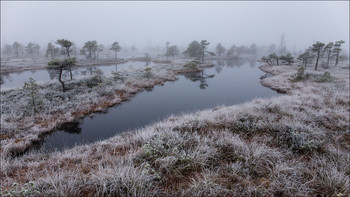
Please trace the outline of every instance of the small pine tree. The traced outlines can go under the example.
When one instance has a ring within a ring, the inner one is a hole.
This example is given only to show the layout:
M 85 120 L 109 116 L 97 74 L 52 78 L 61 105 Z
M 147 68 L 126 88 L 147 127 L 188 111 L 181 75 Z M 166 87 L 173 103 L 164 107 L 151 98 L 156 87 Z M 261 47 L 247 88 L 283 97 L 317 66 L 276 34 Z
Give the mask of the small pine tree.
M 264 55 L 261 59 L 261 61 L 265 62 L 266 63 L 270 66 L 274 65 L 273 64 L 273 62 L 271 62 L 270 58 L 269 58 L 265 56 Z
M 343 43 L 345 43 L 345 41 L 341 40 L 336 42 L 335 41 L 333 52 L 334 52 L 336 56 L 336 60 L 335 65 L 336 67 L 339 61 L 339 54 L 342 49 L 340 48 Z
M 121 49 L 121 48 L 118 42 L 114 42 L 111 46 L 112 47 L 108 50 L 113 50 L 115 53 L 115 60 L 117 60 L 117 54 Z
M 69 69 L 73 66 L 76 65 L 76 57 L 72 57 L 70 58 L 66 58 L 62 60 L 58 60 L 56 59 L 49 62 L 48 63 L 49 69 L 54 69 L 58 71 L 58 79 L 59 81 L 62 85 L 63 92 L 65 92 L 66 91 L 64 82 L 62 80 L 62 76 L 63 70 L 68 69 Z
M 304 73 L 305 69 L 304 67 L 300 67 L 297 72 L 297 75 L 292 79 L 291 80 L 292 82 L 296 82 L 301 81 L 305 79 L 305 77 Z
M 321 56 L 321 52 L 323 49 L 325 45 L 324 43 L 318 41 L 317 43 L 316 41 L 316 43 L 312 45 L 312 50 L 316 55 L 315 71 L 316 69 L 317 71 L 317 68 L 320 56 Z
M 36 82 L 33 78 L 30 77 L 29 81 L 24 83 L 23 88 L 23 89 L 27 94 L 29 96 L 28 105 L 33 109 L 33 113 L 35 114 L 39 105 L 40 101 L 39 92 L 38 86 Z
M 151 69 L 153 68 L 148 67 L 146 69 L 145 67 L 145 71 L 144 69 L 145 72 L 144 76 L 148 79 L 152 76 Z
M 294 58 L 289 52 L 287 55 L 283 55 L 278 58 L 285 62 L 289 65 L 291 65 L 291 63 L 294 63 Z
M 304 65 L 305 70 L 306 68 L 307 63 L 311 60 L 309 59 L 312 59 L 312 55 L 310 51 L 311 50 L 306 50 L 305 52 L 299 55 L 298 59 L 302 61 Z
M 278 64 L 279 66 L 279 57 L 274 53 L 270 54 L 269 53 L 268 59 L 269 57 L 270 61 L 274 62 L 275 61 L 277 66 Z
M 324 48 L 324 52 L 328 53 L 327 54 L 327 63 L 326 65 L 328 69 L 328 67 L 331 55 L 332 51 L 333 53 L 332 47 L 333 49 L 334 44 L 333 42 L 329 42 Z

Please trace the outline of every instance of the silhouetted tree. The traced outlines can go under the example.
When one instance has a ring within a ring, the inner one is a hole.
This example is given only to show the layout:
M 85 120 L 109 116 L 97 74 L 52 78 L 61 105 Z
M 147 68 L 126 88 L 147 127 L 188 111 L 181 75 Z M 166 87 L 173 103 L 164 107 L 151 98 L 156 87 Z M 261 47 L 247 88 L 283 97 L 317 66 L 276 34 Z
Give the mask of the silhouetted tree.
M 176 45 L 172 45 L 174 46 L 170 46 L 167 50 L 167 54 L 166 52 L 167 60 L 169 56 L 173 57 L 178 55 L 179 53 L 179 51 Z
M 248 48 L 246 46 L 242 45 L 240 46 L 236 49 L 237 55 L 239 57 L 243 54 L 247 54 L 248 52 Z
M 59 39 L 61 40 L 58 40 L 57 39 L 56 44 L 58 44 L 65 49 L 68 59 L 70 56 L 71 48 L 74 44 L 74 43 L 68 40 L 64 39 Z
M 219 57 L 220 56 L 225 53 L 226 49 L 225 46 L 224 48 L 220 42 L 216 47 L 216 53 Z
M 70 58 L 70 52 L 72 51 L 71 47 L 75 44 L 74 43 L 66 39 L 60 39 L 56 41 L 56 44 L 59 44 L 64 50 L 67 55 L 68 58 Z M 72 78 L 73 80 L 72 73 L 71 69 L 73 65 L 69 66 L 70 77 L 72 81 Z
M 91 60 L 92 59 L 96 59 L 96 53 L 98 46 L 97 41 L 93 40 L 94 41 L 89 41 L 85 43 L 83 47 L 83 51 L 85 51 L 88 53 L 85 53 L 87 59 Z
M 264 56 L 262 57 L 261 60 L 271 66 L 277 64 L 275 65 L 279 65 L 279 61 L 280 57 L 279 57 L 274 53 L 270 54 L 266 57 L 267 56 Z
M 226 56 L 232 58 L 234 57 L 234 52 L 236 51 L 236 47 L 234 44 L 233 47 L 232 45 L 228 51 L 227 50 Z
M 117 54 L 121 49 L 121 47 L 120 47 L 118 42 L 114 42 L 111 46 L 110 50 L 114 51 L 115 53 L 115 60 L 117 60 Z
M 267 57 L 271 60 L 270 61 L 274 62 L 275 61 L 277 66 L 278 64 L 279 66 L 279 57 L 274 53 L 271 54 Z
M 187 51 L 182 52 L 185 54 L 183 55 L 188 55 L 190 57 L 194 57 L 199 58 L 201 53 L 201 45 L 198 41 L 195 41 L 191 42 L 186 50 Z
M 29 42 L 25 48 L 26 54 L 30 55 L 30 57 L 33 57 L 34 49 L 33 50 L 34 44 L 30 42 Z
M 339 54 L 342 49 L 340 48 L 343 43 L 345 43 L 345 41 L 341 40 L 336 42 L 335 42 L 334 46 L 334 50 L 333 50 L 336 55 L 336 59 L 335 66 L 337 66 L 339 59 Z
M 38 44 L 34 44 L 33 48 L 33 52 L 35 56 L 40 56 L 40 45 Z
M 54 57 L 54 52 L 55 48 L 53 44 L 52 43 L 48 43 L 46 52 L 46 56 L 47 58 L 50 54 L 51 58 L 51 61 Z
M 314 59 L 315 59 L 316 55 L 313 53 L 312 48 L 314 47 L 310 46 L 306 51 L 310 52 L 309 53 L 309 55 L 308 64 L 312 64 Z
M 280 59 L 283 61 L 287 62 L 289 66 L 291 63 L 294 63 L 294 58 L 291 54 L 291 53 L 286 54 L 288 55 L 284 55 L 280 56 Z
M 304 65 L 304 66 L 306 70 L 306 66 L 308 62 L 309 64 L 309 60 L 313 58 L 312 57 L 311 50 L 309 49 L 308 48 L 305 52 L 299 55 L 298 59 L 302 61 Z
M 12 46 L 13 49 L 15 53 L 15 57 L 18 57 L 19 55 L 19 53 L 21 49 L 22 45 L 20 43 L 16 42 L 14 42 Z
M 64 82 L 62 80 L 62 76 L 63 70 L 69 69 L 76 64 L 76 57 L 71 57 L 61 60 L 53 60 L 49 62 L 48 63 L 49 67 L 47 68 L 52 69 L 54 69 L 58 71 L 58 79 L 59 81 L 62 85 L 63 92 L 65 92 L 66 91 Z
M 167 58 L 168 61 L 169 53 L 170 42 L 166 42 L 166 54 L 165 54 Z
M 326 45 L 324 43 L 317 41 L 316 43 L 312 45 L 312 50 L 315 54 L 316 52 L 316 57 L 315 70 L 317 70 L 318 63 L 321 51 L 324 49 L 322 48 Z
M 273 66 L 273 61 L 270 61 L 272 60 L 268 57 L 264 56 L 261 58 L 261 62 L 262 61 L 268 64 L 268 65 Z
M 329 42 L 324 48 L 324 50 L 327 54 L 327 65 L 326 63 L 327 67 L 328 67 L 332 51 L 332 50 L 334 43 L 333 42 Z
M 207 42 L 207 40 L 202 40 L 200 43 L 201 47 L 201 51 L 200 55 L 202 64 L 204 62 L 204 58 L 207 52 L 208 53 L 211 55 L 215 55 L 213 52 L 207 51 L 207 46 L 211 43 Z

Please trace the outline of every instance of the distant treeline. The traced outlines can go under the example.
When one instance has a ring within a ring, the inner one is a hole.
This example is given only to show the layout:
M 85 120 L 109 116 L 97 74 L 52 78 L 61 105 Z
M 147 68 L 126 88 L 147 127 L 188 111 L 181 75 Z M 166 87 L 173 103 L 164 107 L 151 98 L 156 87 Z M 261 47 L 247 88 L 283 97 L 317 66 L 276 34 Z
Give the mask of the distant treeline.
M 329 67 L 331 61 L 334 61 L 334 66 L 338 66 L 339 60 L 343 60 L 349 58 L 344 55 L 340 55 L 341 50 L 342 51 L 341 47 L 346 41 L 341 40 L 334 42 L 329 42 L 328 44 L 318 41 L 314 44 L 306 49 L 305 51 L 300 53 L 297 59 L 301 61 L 306 69 L 306 64 L 316 63 L 314 68 L 316 71 L 320 61 L 322 61 L 322 65 L 325 69 Z M 283 54 L 278 55 L 274 52 L 266 56 L 262 56 L 261 60 L 271 66 L 275 65 L 286 64 L 291 65 L 289 64 L 294 63 L 294 58 L 290 52 Z
M 197 41 L 193 41 L 188 44 L 187 48 L 180 48 L 176 45 L 171 45 L 170 42 L 166 42 L 164 46 L 148 46 L 146 50 L 143 51 L 146 57 L 150 54 L 158 56 L 163 56 L 167 58 L 171 57 L 182 56 L 192 57 L 197 59 L 203 61 L 205 56 L 212 56 L 230 58 L 239 58 L 245 56 L 253 56 L 269 54 L 264 60 L 270 64 L 274 64 L 278 63 L 275 56 L 279 56 L 282 61 L 291 63 L 290 56 L 297 56 L 302 54 L 302 52 L 297 53 L 294 49 L 291 53 L 287 48 L 284 39 L 284 35 L 282 35 L 280 41 L 279 46 L 272 44 L 268 46 L 259 46 L 254 43 L 248 46 L 244 45 L 239 46 L 234 44 L 227 48 L 220 43 L 213 46 L 209 46 L 210 44 L 207 40 Z M 74 42 L 65 39 L 60 40 L 70 41 L 71 45 L 69 51 L 57 41 L 48 43 L 46 47 L 41 47 L 38 43 L 30 42 L 26 45 L 20 43 L 16 41 L 11 45 L 6 43 L 2 48 L 2 58 L 21 58 L 25 57 L 34 58 L 40 58 L 55 59 L 63 56 L 67 56 L 67 53 L 71 53 L 74 56 L 82 56 L 89 60 L 93 60 L 100 59 L 104 57 L 117 59 L 118 52 L 133 54 L 137 53 L 140 54 L 142 50 L 137 49 L 134 45 L 127 47 L 121 47 L 118 42 L 114 42 L 107 46 L 100 44 L 95 40 L 87 41 L 82 47 L 78 47 Z M 332 45 L 330 43 L 321 50 L 320 55 L 323 56 L 326 50 L 329 57 L 328 59 L 332 59 L 331 55 L 338 54 L 338 59 L 340 50 L 336 52 L 338 44 L 337 42 Z M 309 48 L 299 59 L 308 59 L 309 62 L 312 57 L 312 49 Z

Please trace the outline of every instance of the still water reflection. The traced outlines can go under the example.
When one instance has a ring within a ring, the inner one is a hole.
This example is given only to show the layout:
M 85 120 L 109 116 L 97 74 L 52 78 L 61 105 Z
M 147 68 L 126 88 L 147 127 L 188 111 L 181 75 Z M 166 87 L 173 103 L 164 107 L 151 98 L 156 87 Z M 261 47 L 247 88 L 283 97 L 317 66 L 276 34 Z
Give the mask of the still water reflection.
M 45 137 L 41 145 L 42 149 L 46 151 L 50 151 L 54 149 L 61 150 L 68 147 L 83 143 L 89 143 L 108 138 L 122 132 L 142 127 L 160 120 L 172 114 L 178 114 L 210 108 L 220 105 L 232 105 L 246 102 L 258 97 L 267 97 L 276 96 L 278 93 L 261 85 L 259 77 L 264 74 L 256 65 L 256 61 L 239 62 L 215 61 L 216 66 L 199 73 L 189 73 L 179 76 L 179 80 L 172 82 L 166 82 L 164 86 L 155 86 L 152 91 L 146 91 L 139 93 L 130 100 L 114 107 L 110 108 L 107 113 L 97 113 L 93 117 L 87 116 L 78 123 L 65 125 L 62 129 L 55 132 Z

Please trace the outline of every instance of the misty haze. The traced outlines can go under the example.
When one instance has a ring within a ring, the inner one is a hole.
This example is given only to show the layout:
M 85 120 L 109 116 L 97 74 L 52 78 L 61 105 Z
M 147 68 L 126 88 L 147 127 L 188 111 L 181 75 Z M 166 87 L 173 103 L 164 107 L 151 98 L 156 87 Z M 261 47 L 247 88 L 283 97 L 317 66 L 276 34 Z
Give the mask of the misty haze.
M 349 21 L 349 1 L 291 1 L 287 2 L 193 1 L 129 1 L 63 1 L 49 2 L 1 1 L 1 109 L 0 154 L 1 196 L 298 196 L 350 196 L 350 164 Z

